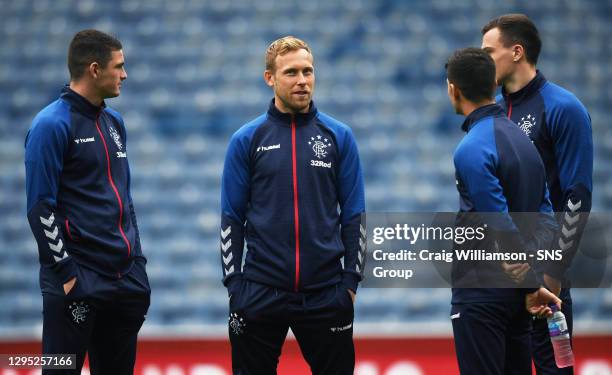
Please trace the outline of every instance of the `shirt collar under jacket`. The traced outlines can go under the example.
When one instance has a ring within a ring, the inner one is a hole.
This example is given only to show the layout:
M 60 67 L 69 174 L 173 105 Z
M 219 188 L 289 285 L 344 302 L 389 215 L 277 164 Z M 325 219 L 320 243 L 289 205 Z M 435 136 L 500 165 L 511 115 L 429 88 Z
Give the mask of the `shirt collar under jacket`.
M 491 117 L 506 116 L 505 112 L 501 106 L 497 104 L 489 104 L 478 108 L 471 112 L 466 118 L 463 123 L 461 127 L 463 131 L 468 132 L 473 127 L 475 123 L 486 117 Z
M 69 85 L 65 85 L 62 89 L 60 97 L 70 103 L 77 111 L 90 118 L 96 119 L 99 114 L 106 106 L 105 102 L 103 101 L 101 106 L 95 106 L 84 97 L 79 94 L 70 88 Z
M 510 94 L 507 93 L 503 87 L 502 90 L 502 94 L 505 99 L 512 103 L 513 106 L 519 105 L 522 101 L 526 100 L 538 92 L 542 86 L 546 83 L 546 79 L 542 73 L 537 69 L 536 75 L 526 86 L 514 93 Z
M 295 122 L 297 126 L 307 125 L 316 117 L 318 112 L 313 100 L 311 101 L 308 113 L 300 113 L 294 114 L 288 113 L 284 113 L 280 111 L 276 108 L 274 98 L 271 101 L 268 111 L 268 116 L 272 118 L 278 120 L 279 125 L 291 126 L 292 121 L 295 116 Z

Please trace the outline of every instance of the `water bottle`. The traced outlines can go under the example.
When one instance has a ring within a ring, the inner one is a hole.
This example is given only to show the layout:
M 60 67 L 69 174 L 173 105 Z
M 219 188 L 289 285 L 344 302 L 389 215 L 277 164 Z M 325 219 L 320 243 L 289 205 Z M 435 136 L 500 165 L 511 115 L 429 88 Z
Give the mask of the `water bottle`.
M 553 314 L 553 315 L 547 318 L 550 337 L 554 352 L 555 361 L 558 368 L 562 368 L 574 366 L 574 357 L 571 346 L 570 340 L 570 336 L 564 314 L 559 309 L 556 304 L 550 304 Z

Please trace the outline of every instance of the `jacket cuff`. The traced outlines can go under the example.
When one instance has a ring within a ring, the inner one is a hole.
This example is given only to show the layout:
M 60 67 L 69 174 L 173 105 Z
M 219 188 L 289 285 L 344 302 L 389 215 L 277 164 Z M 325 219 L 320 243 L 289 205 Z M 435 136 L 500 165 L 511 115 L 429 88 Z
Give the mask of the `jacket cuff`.
M 242 273 L 232 273 L 232 274 L 228 276 L 223 279 L 223 283 L 226 287 L 228 291 L 228 296 L 230 296 L 238 292 L 242 283 L 243 277 Z
M 341 283 L 347 288 L 354 292 L 355 293 L 357 293 L 358 284 L 361 280 L 361 278 L 358 274 L 351 272 L 346 272 L 346 271 L 342 273 L 342 279 Z
M 523 286 L 522 288 L 528 289 L 532 292 L 535 290 L 539 289 L 540 285 L 544 285 L 542 277 L 536 273 L 533 269 L 532 269 L 527 272 L 525 278 L 521 284 Z
M 66 283 L 72 279 L 72 278 L 77 276 L 77 265 L 75 261 L 74 261 L 72 257 L 68 257 L 68 258 L 61 261 L 57 263 L 53 266 L 53 269 L 58 275 L 62 284 L 62 285 Z

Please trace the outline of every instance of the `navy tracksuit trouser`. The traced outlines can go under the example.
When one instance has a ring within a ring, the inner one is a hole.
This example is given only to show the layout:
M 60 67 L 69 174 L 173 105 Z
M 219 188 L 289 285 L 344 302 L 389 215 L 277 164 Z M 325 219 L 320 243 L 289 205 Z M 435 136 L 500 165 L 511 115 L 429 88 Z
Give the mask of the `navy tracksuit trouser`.
M 465 303 L 452 305 L 451 315 L 456 353 L 461 375 L 510 375 L 518 375 L 531 374 L 531 363 L 530 336 L 532 324 L 532 316 L 525 310 L 524 301 L 517 299 L 513 299 L 503 302 Z
M 353 341 L 353 320 L 354 316 L 353 303 L 348 291 L 341 283 L 313 292 L 290 292 L 243 279 L 239 293 L 230 297 L 229 333 L 232 349 L 232 366 L 234 375 L 271 375 L 276 374 L 279 357 L 289 328 L 294 334 L 304 357 L 315 375 L 352 375 L 354 370 L 355 356 Z
M 144 321 L 150 302 L 150 289 L 145 269 L 145 259 L 139 258 L 135 262 L 130 272 L 118 279 L 110 279 L 84 267 L 78 267 L 77 281 L 69 293 L 65 296 L 62 286 L 53 282 L 54 275 L 41 273 L 41 283 L 43 287 L 43 354 L 76 354 L 76 370 L 43 370 L 43 375 L 60 374 L 80 374 L 86 354 L 88 353 L 91 375 L 125 375 L 132 374 L 136 356 L 137 335 Z M 56 290 L 51 289 L 49 285 L 55 285 Z

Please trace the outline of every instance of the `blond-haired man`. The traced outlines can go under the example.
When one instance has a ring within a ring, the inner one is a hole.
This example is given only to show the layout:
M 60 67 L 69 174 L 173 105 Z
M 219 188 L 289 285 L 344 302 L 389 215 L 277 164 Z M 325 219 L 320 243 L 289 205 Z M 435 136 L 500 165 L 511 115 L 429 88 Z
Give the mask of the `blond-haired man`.
M 227 151 L 222 180 L 221 259 L 225 286 L 230 296 L 229 334 L 232 346 L 232 365 L 235 374 L 275 374 L 282 346 L 289 328 L 293 331 L 313 374 L 352 374 L 354 367 L 354 349 L 352 337 L 353 305 L 358 283 L 361 279 L 365 247 L 361 219 L 365 209 L 363 180 L 356 143 L 350 128 L 318 110 L 312 101 L 315 79 L 312 50 L 303 40 L 289 36 L 274 41 L 267 49 L 264 77 L 266 84 L 273 89 L 274 95 L 267 112 L 241 127 L 232 137 Z M 248 249 L 243 267 L 243 249 L 245 241 Z

